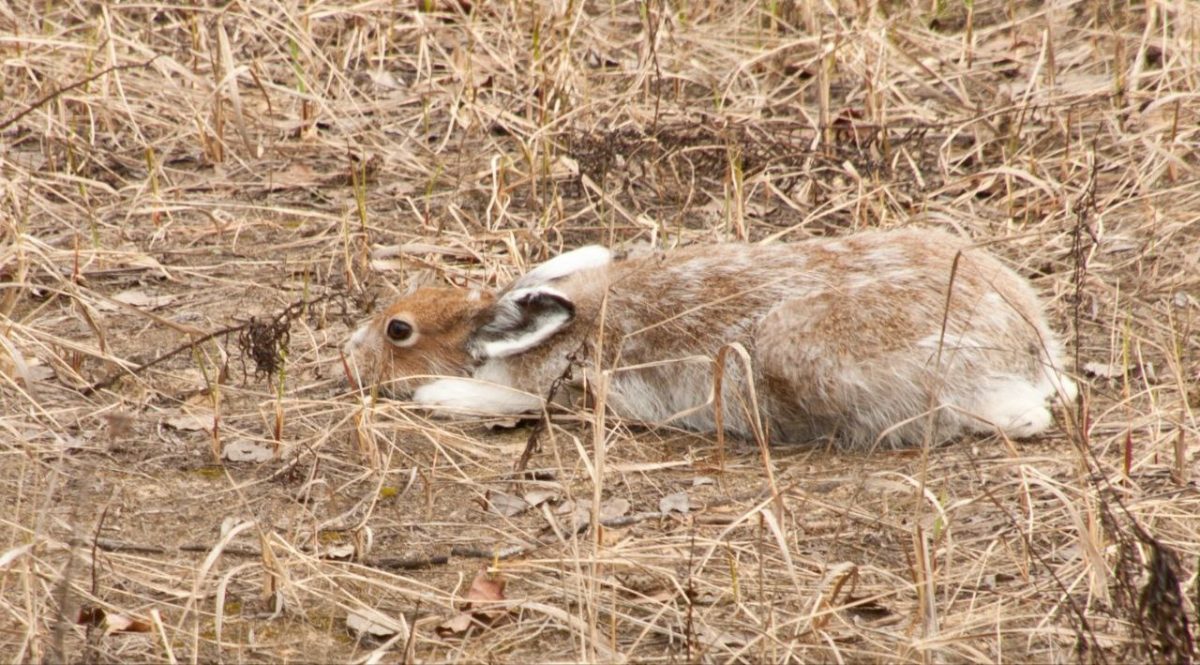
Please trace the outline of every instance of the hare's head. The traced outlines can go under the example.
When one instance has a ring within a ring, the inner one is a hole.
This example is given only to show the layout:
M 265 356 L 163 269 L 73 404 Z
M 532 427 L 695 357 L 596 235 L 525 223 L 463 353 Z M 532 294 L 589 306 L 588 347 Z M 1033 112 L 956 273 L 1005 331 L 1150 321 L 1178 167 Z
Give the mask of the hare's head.
M 545 343 L 575 320 L 576 306 L 566 285 L 582 272 L 595 273 L 586 282 L 602 291 L 606 282 L 602 272 L 611 261 L 611 252 L 600 246 L 588 246 L 561 255 L 534 268 L 498 294 L 476 289 L 422 288 L 402 298 L 359 327 L 345 344 L 344 351 L 352 381 L 359 386 L 378 385 L 396 397 L 408 397 L 419 387 L 440 376 L 459 377 L 471 375 L 481 364 L 515 356 Z
M 398 300 L 359 327 L 350 337 L 343 349 L 353 382 L 361 386 L 378 385 L 393 396 L 408 397 L 418 387 L 439 377 L 469 376 L 482 362 L 516 355 L 541 344 L 571 323 L 575 314 L 575 306 L 566 295 L 548 286 L 541 286 L 509 289 L 498 296 L 486 291 L 448 288 L 422 288 Z
M 402 397 L 408 396 L 416 387 L 436 376 L 462 376 L 468 374 L 475 363 L 468 349 L 468 340 L 480 324 L 481 316 L 494 304 L 494 295 L 485 291 L 427 286 L 401 298 L 360 326 L 350 337 L 343 349 L 353 381 L 362 386 L 378 384 L 392 394 Z

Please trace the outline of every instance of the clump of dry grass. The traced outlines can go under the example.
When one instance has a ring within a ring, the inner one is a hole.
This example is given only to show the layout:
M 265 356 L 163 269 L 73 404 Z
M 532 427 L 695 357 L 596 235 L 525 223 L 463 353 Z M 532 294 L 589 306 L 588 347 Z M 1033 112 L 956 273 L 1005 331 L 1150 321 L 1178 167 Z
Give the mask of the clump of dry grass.
M 69 1 L 1 7 L 0 210 L 0 642 L 14 660 L 322 660 L 1189 661 L 1195 654 L 1200 507 L 1195 487 L 1200 368 L 1199 20 L 1189 0 L 1135 4 L 1102 2 L 608 2 L 486 3 L 426 1 L 415 3 L 104 5 Z M 1041 287 L 1069 338 L 1087 389 L 1058 434 L 1035 442 L 967 441 L 939 450 L 850 454 L 807 445 L 718 452 L 713 440 L 582 413 L 548 424 L 524 474 L 510 473 L 531 432 L 430 420 L 400 404 L 343 395 L 337 349 L 350 324 L 412 281 L 497 284 L 559 250 L 582 242 L 657 243 L 788 239 L 910 224 L 947 227 L 989 245 Z

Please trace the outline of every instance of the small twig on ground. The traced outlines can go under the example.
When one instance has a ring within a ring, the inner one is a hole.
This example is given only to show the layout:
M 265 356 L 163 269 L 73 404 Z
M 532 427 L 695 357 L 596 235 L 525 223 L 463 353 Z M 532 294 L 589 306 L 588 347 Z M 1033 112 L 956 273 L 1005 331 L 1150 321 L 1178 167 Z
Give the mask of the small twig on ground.
M 0 132 L 5 130 L 25 116 L 71 90 L 78 88 L 115 71 L 143 68 L 148 66 L 163 54 L 158 54 L 140 63 L 110 66 L 94 74 L 69 84 L 60 87 L 38 99 L 8 119 L 0 122 Z
M 82 389 L 81 394 L 85 396 L 90 396 L 98 391 L 109 387 L 121 378 L 127 375 L 136 375 L 181 353 L 192 349 L 208 341 L 222 336 L 241 332 L 262 324 L 254 319 L 245 323 L 220 329 L 198 337 L 180 345 L 174 349 L 151 360 L 145 362 L 129 370 L 116 372 L 108 377 Z M 335 294 L 329 293 L 313 299 L 297 301 L 289 305 L 279 314 L 272 318 L 272 325 L 288 320 L 305 308 L 332 298 Z

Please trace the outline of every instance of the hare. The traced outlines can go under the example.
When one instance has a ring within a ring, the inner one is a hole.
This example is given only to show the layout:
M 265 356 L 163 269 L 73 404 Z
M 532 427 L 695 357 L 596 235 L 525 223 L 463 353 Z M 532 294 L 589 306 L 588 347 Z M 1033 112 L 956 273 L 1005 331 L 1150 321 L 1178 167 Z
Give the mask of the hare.
M 570 374 L 565 390 L 555 390 L 559 400 L 596 381 L 599 370 L 610 370 L 606 404 L 617 416 L 652 423 L 670 423 L 700 431 L 714 431 L 720 421 L 726 431 L 745 437 L 766 432 L 772 440 L 804 441 L 828 436 L 848 446 L 902 445 L 945 440 L 967 432 L 1002 432 L 1011 437 L 1029 437 L 1052 425 L 1051 399 L 1074 399 L 1076 385 L 1062 372 L 1060 339 L 1048 327 L 1039 300 L 1028 282 L 987 253 L 936 230 L 896 230 L 771 245 L 729 244 L 695 246 L 616 259 L 603 247 L 587 246 L 546 261 L 497 293 L 476 289 L 422 288 L 401 299 L 354 331 L 344 350 L 354 382 L 377 385 L 421 405 L 504 415 L 540 411 L 554 381 Z M 738 342 L 747 354 L 723 353 L 719 401 L 713 399 L 718 351 Z

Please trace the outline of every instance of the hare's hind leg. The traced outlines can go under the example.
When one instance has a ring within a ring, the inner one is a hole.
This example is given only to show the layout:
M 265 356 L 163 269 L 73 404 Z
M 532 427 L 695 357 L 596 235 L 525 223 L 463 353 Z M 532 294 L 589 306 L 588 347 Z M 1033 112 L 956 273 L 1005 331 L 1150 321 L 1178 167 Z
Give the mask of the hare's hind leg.
M 979 390 L 967 403 L 960 405 L 968 416 L 963 424 L 972 431 L 989 433 L 998 429 L 1009 437 L 1018 438 L 1030 437 L 1041 433 L 1053 425 L 1054 420 L 1050 405 L 1057 400 L 1073 400 L 1078 392 L 1074 382 L 1053 367 L 1048 367 L 1037 379 L 1013 376 L 990 377 L 981 382 Z
M 938 332 L 914 341 L 911 331 L 921 328 L 922 317 L 903 318 L 911 309 L 882 306 L 864 298 L 848 303 L 812 299 L 783 302 L 766 315 L 757 330 L 756 360 L 771 389 L 769 396 L 779 433 L 804 436 L 824 426 L 853 447 L 916 445 L 929 438 L 936 443 L 957 436 L 965 430 L 990 433 L 998 430 L 1018 439 L 1044 432 L 1054 421 L 1048 402 L 1058 393 L 1070 398 L 1075 386 L 1056 370 L 1037 368 L 1042 361 L 1009 351 L 996 351 L 962 336 L 946 340 Z
M 1025 438 L 1041 433 L 1050 427 L 1054 421 L 1048 402 L 1054 391 L 1049 385 L 1036 385 L 1027 379 L 1015 377 L 999 377 L 984 381 L 979 390 L 969 403 L 961 405 L 965 412 L 964 425 L 973 432 L 990 433 L 998 430 L 1013 438 Z
M 793 300 L 778 305 L 763 319 L 756 334 L 755 360 L 765 381 L 765 398 L 771 413 L 774 433 L 784 440 L 796 441 L 832 435 L 842 444 L 854 448 L 891 447 L 920 443 L 928 423 L 921 417 L 928 412 L 927 372 L 922 364 L 909 361 L 895 363 L 895 353 L 887 347 L 886 332 L 870 326 L 869 314 L 846 310 L 825 318 L 821 303 L 814 300 Z M 957 419 L 938 414 L 933 424 L 935 439 L 945 438 L 946 423 Z

